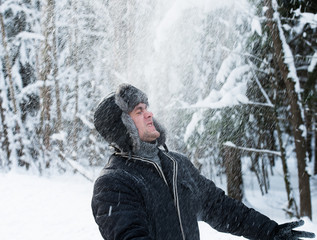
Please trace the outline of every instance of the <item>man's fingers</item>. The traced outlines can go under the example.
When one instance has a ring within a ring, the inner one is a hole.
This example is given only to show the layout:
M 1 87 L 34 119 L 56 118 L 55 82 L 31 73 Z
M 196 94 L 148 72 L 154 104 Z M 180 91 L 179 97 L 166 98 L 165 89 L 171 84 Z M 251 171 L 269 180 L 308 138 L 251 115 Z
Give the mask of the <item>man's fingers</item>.
M 291 229 L 299 227 L 304 225 L 304 220 L 300 220 L 298 221 L 290 222 L 289 224 Z
M 304 225 L 304 221 L 302 220 L 298 220 L 300 221 L 296 221 L 283 224 L 278 226 L 278 230 L 277 235 L 279 238 L 280 239 L 299 240 L 303 238 L 315 238 L 315 234 L 311 232 L 302 231 L 294 230 L 293 229 Z
M 309 238 L 314 238 L 315 236 L 315 234 L 311 232 L 301 231 L 291 231 L 294 233 L 292 234 L 294 237 Z
M 299 220 L 299 221 L 284 223 L 280 225 L 279 226 L 279 227 L 283 232 L 287 231 L 286 232 L 290 231 L 294 228 L 296 228 L 304 225 L 304 221 L 303 220 Z

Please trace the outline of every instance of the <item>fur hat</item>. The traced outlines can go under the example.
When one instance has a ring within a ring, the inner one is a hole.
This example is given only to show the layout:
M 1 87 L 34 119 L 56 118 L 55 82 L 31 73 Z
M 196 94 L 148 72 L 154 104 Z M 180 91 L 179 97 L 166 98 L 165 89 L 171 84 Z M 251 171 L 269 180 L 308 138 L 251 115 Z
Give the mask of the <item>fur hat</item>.
M 140 103 L 144 103 L 148 106 L 148 99 L 145 93 L 130 84 L 120 84 L 116 92 L 111 94 L 103 99 L 98 105 L 94 115 L 94 124 L 96 129 L 103 138 L 110 144 L 124 152 L 134 152 L 139 150 L 141 142 L 137 129 L 132 119 L 129 114 L 134 108 L 134 107 Z M 157 140 L 158 145 L 165 145 L 166 136 L 164 128 L 153 118 L 153 123 L 159 133 L 160 131 L 160 136 Z

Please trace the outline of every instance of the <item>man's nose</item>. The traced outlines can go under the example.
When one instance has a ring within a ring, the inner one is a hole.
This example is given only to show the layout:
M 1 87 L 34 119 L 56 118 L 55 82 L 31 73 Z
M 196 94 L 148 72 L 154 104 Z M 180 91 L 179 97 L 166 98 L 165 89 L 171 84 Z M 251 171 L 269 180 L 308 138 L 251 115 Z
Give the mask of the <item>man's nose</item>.
M 144 116 L 146 118 L 153 117 L 153 113 L 151 112 L 146 110 Z

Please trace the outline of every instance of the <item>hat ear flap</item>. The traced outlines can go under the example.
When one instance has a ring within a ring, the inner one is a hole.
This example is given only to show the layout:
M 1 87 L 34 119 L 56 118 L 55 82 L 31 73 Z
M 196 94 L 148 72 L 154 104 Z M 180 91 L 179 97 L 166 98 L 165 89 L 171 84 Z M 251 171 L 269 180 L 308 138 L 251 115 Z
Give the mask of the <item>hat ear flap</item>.
M 121 119 L 126 128 L 130 138 L 131 138 L 132 142 L 132 150 L 135 151 L 139 149 L 140 147 L 141 142 L 139 135 L 138 130 L 133 120 L 127 113 L 123 112 L 122 111 Z

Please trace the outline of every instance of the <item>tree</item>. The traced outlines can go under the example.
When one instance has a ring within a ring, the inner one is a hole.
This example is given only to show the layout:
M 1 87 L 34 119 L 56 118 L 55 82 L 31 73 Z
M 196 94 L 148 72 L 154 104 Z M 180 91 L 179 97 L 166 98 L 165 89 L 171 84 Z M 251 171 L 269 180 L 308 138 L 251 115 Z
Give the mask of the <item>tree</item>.
M 264 94 L 259 95 L 254 93 L 254 87 L 250 87 L 251 99 L 261 97 L 257 102 L 266 101 L 270 103 L 271 107 L 258 111 L 251 111 L 257 119 L 255 122 L 259 127 L 258 137 L 259 136 L 265 140 L 263 142 L 262 139 L 259 143 L 277 154 L 270 154 L 270 161 L 271 173 L 274 174 L 273 168 L 275 165 L 276 160 L 281 160 L 283 171 L 283 176 L 288 203 L 285 209 L 284 209 L 290 217 L 294 216 L 299 217 L 296 201 L 292 190 L 290 173 L 288 167 L 287 158 L 291 155 L 286 153 L 285 147 L 286 148 L 292 147 L 293 144 L 292 139 L 291 126 L 288 120 L 290 118 L 288 109 L 287 94 L 276 60 L 274 57 L 274 49 L 272 45 L 271 32 L 267 26 L 267 22 L 272 20 L 265 18 L 265 11 L 262 10 L 267 8 L 259 1 L 254 3 L 257 7 L 256 21 L 258 21 L 259 29 L 252 35 L 248 44 L 249 51 L 252 55 L 250 60 L 252 63 L 253 74 L 255 81 L 250 81 L 251 84 L 258 82 L 261 90 Z M 260 113 L 259 118 L 258 115 L 256 112 Z
M 8 134 L 9 128 L 6 121 L 6 117 L 7 111 L 8 113 L 7 107 L 4 101 L 4 98 L 6 98 L 5 84 L 5 80 L 3 75 L 2 64 L 0 66 L 0 110 L 1 126 L 0 139 L 2 143 L 2 149 L 4 149 L 4 153 L 0 155 L 0 165 L 4 168 L 2 169 L 9 168 L 9 167 L 11 163 L 10 160 L 11 153 L 9 140 L 9 136 Z M 0 11 L 0 24 L 2 32 L 2 38 L 6 37 L 5 36 L 4 27 L 4 23 L 2 14 Z
M 15 150 L 17 151 L 18 160 L 18 164 L 21 166 L 25 166 L 28 170 L 30 164 L 27 160 L 25 156 L 25 149 L 21 134 L 21 116 L 19 107 L 16 98 L 16 92 L 12 74 L 12 61 L 9 54 L 9 48 L 7 40 L 7 36 L 2 12 L 0 12 L 0 22 L 2 41 L 4 52 L 5 72 L 6 72 L 9 88 L 9 98 L 12 105 L 14 116 L 15 127 L 15 131 L 14 132 L 17 138 L 17 142 L 18 146 Z M 11 151 L 10 153 L 7 151 L 9 157 L 11 155 Z M 2 126 L 5 128 L 6 124 Z M 1 112 L 4 113 L 4 110 Z M 1 119 L 4 119 L 4 115 L 3 118 Z M 0 3 L 1 5 L 1 0 Z
M 4 170 L 5 169 L 10 169 L 11 162 L 10 158 L 11 156 L 11 152 L 9 138 L 9 132 L 10 130 L 7 123 L 6 116 L 8 112 L 7 107 L 5 103 L 4 98 L 6 98 L 6 94 L 4 90 L 4 80 L 2 72 L 2 65 L 0 65 L 0 111 L 1 125 L 0 138 L 0 142 L 2 142 L 1 149 L 5 150 L 4 151 L 0 156 L 0 166 L 2 166 Z
M 40 63 L 39 67 L 40 69 L 39 77 L 42 82 L 41 91 L 41 122 L 40 133 L 43 139 L 43 147 L 44 167 L 49 168 L 50 166 L 51 159 L 50 153 L 52 149 L 51 142 L 51 136 L 53 131 L 51 126 L 52 120 L 51 114 L 52 96 L 52 87 L 50 83 L 53 79 L 54 63 L 54 51 L 53 49 L 55 37 L 54 37 L 56 29 L 54 23 L 55 0 L 47 0 L 42 3 L 41 9 L 42 13 L 42 32 L 44 39 L 41 44 L 40 57 Z
M 279 147 L 281 155 L 282 166 L 283 168 L 284 180 L 287 196 L 288 204 L 286 212 L 290 215 L 290 217 L 296 216 L 294 217 L 299 217 L 299 214 L 297 204 L 294 195 L 292 187 L 290 181 L 290 175 L 287 162 L 285 149 L 283 141 L 282 132 L 280 125 L 280 122 L 278 116 L 277 108 L 278 104 L 277 105 L 278 100 L 277 98 L 278 94 L 277 93 L 278 91 L 276 82 L 275 81 L 274 87 L 275 97 L 274 101 L 275 105 L 274 114 L 275 125 L 277 133 Z
M 56 122 L 54 128 L 55 132 L 58 133 L 62 130 L 62 116 L 60 90 L 60 85 L 58 77 L 59 76 L 58 55 L 57 37 L 56 16 L 56 3 L 54 0 L 52 3 L 53 6 L 51 6 L 52 10 L 52 21 L 53 29 L 56 29 L 55 30 L 52 37 L 52 51 L 53 57 L 52 55 L 53 61 L 53 71 L 52 75 L 54 80 L 55 97 L 56 113 Z M 62 155 L 64 151 L 63 146 L 61 141 L 58 141 L 58 145 L 60 153 Z
M 227 194 L 231 197 L 236 199 L 242 201 L 244 197 L 243 181 L 242 174 L 242 165 L 241 160 L 242 154 L 241 150 L 224 145 L 222 146 L 223 151 L 222 156 L 225 168 L 225 172 L 227 177 Z M 244 112 L 243 106 L 238 106 L 233 109 L 228 110 L 226 107 L 222 112 L 221 125 L 221 135 L 219 140 L 221 145 L 222 144 L 229 141 L 239 146 L 243 146 L 243 135 L 245 123 L 244 117 L 246 115 L 240 112 Z
M 293 59 L 294 59 L 289 47 L 286 41 L 277 10 L 277 1 L 266 0 L 266 5 L 268 8 L 267 13 L 268 25 L 272 35 L 273 45 L 276 54 L 274 55 L 286 87 L 288 96 L 290 103 L 292 125 L 295 143 L 298 167 L 298 174 L 300 193 L 300 215 L 312 218 L 309 176 L 306 170 L 306 163 L 307 159 L 306 152 L 306 140 L 304 136 L 304 110 L 301 102 L 300 89 L 300 85 Z

